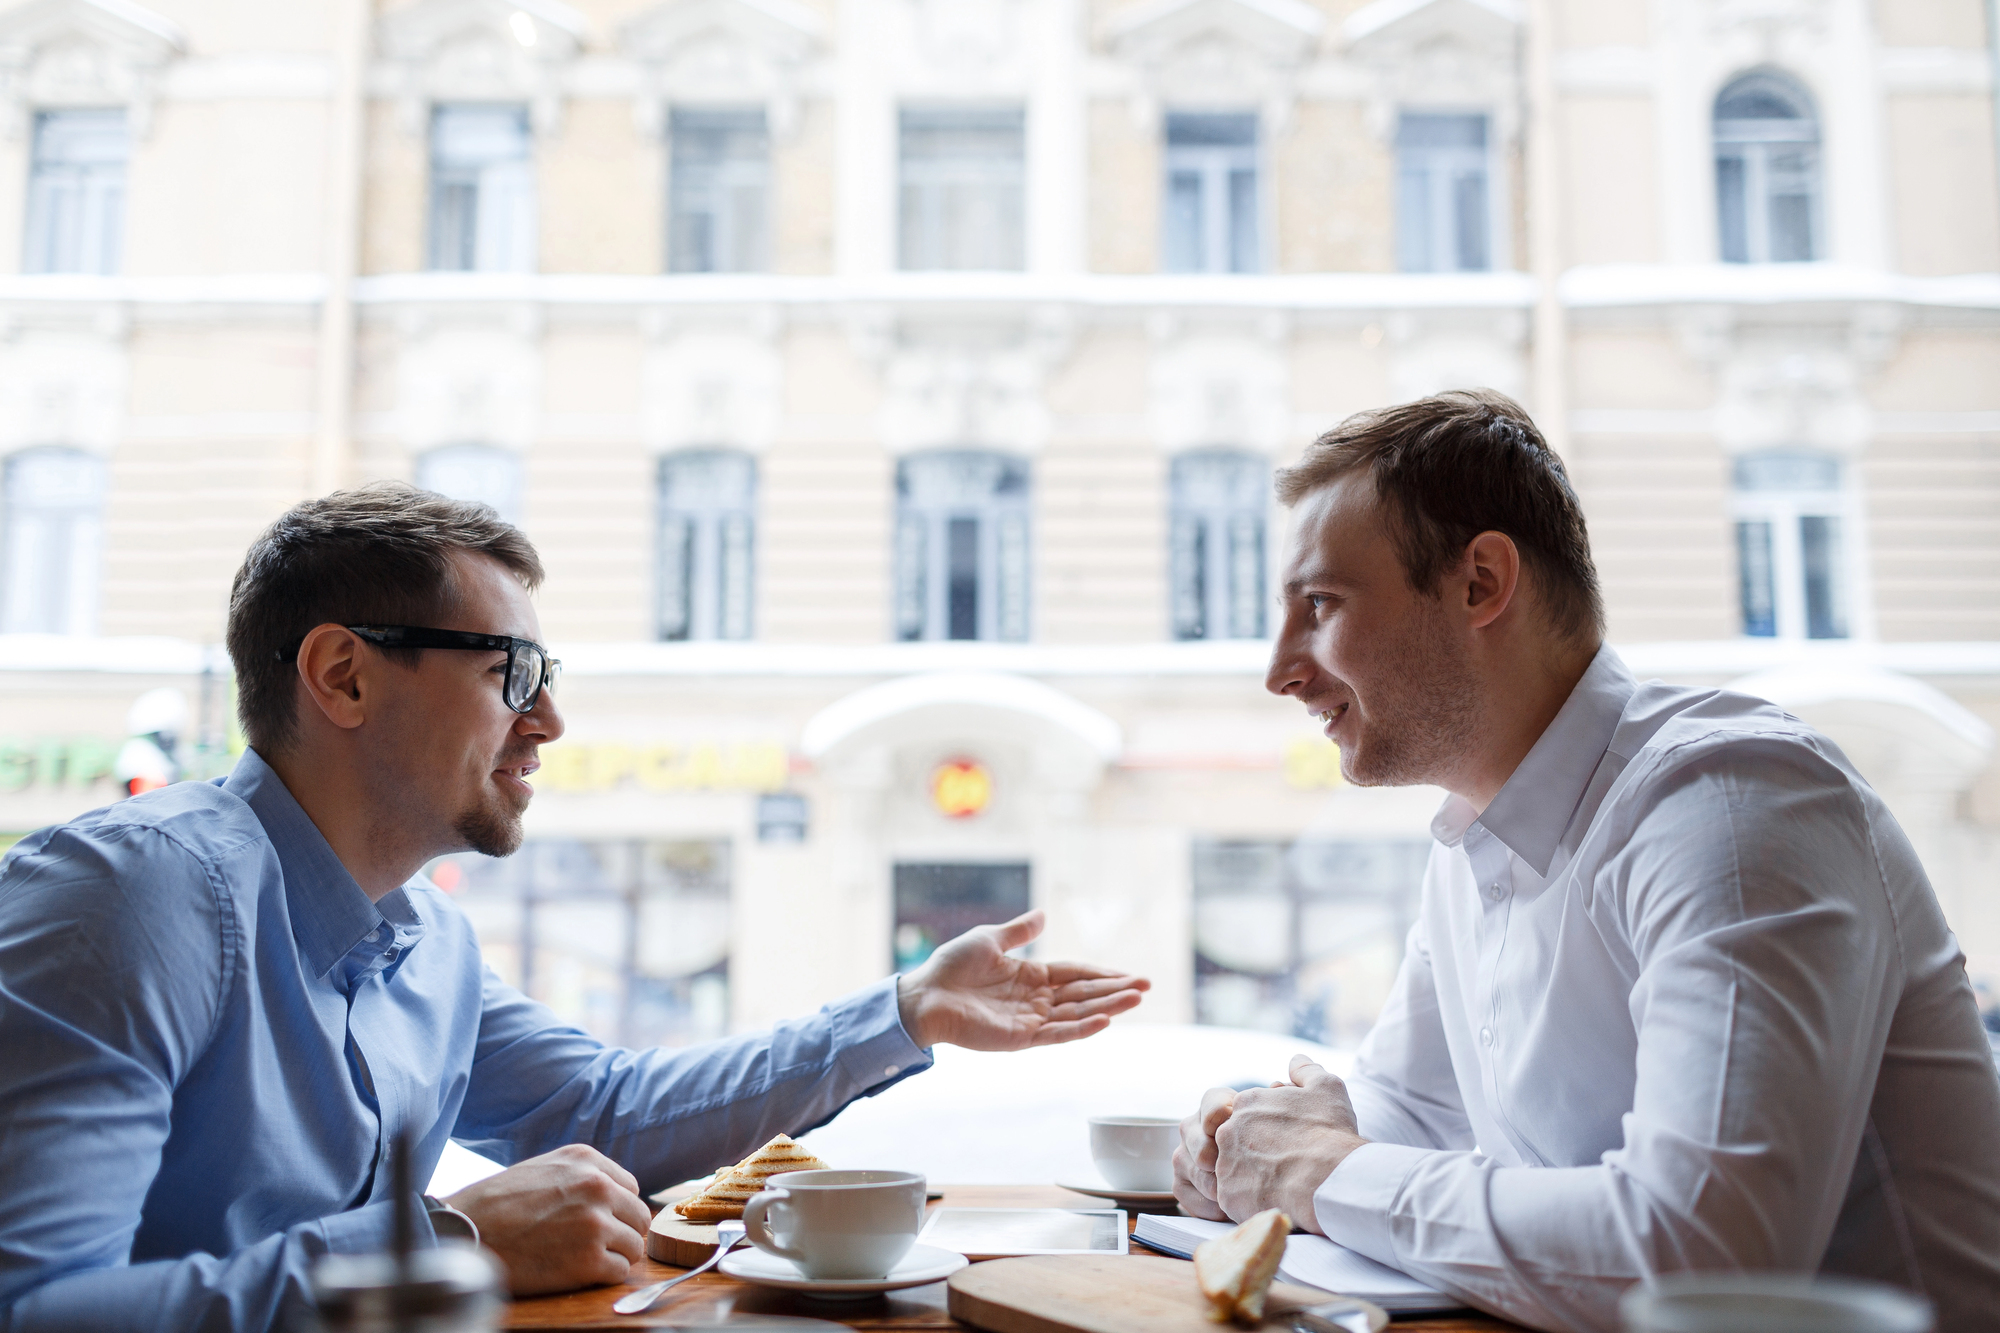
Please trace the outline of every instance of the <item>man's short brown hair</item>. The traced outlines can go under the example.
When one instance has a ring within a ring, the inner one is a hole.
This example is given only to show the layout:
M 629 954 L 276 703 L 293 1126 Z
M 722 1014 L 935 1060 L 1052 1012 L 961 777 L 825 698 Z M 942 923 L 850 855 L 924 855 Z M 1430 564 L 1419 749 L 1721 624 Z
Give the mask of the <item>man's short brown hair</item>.
M 1478 533 L 1497 530 L 1512 539 L 1532 576 L 1552 627 L 1573 641 L 1602 637 L 1605 616 L 1582 510 L 1564 468 L 1524 409 L 1509 397 L 1489 388 L 1449 392 L 1348 417 L 1309 446 L 1299 463 L 1276 473 L 1277 496 L 1287 507 L 1351 471 L 1367 470 L 1383 505 L 1410 587 L 1428 596 L 1439 596 L 1443 579 Z
M 493 557 L 532 591 L 545 576 L 538 554 L 523 533 L 485 504 L 454 500 L 398 482 L 379 482 L 301 503 L 282 515 L 252 544 L 232 586 L 225 641 L 236 672 L 239 714 L 248 743 L 267 756 L 283 749 L 295 737 L 295 663 L 284 659 L 313 627 L 323 624 L 398 624 L 433 628 L 456 608 L 458 592 L 450 558 L 456 551 Z M 414 666 L 423 649 L 383 650 Z

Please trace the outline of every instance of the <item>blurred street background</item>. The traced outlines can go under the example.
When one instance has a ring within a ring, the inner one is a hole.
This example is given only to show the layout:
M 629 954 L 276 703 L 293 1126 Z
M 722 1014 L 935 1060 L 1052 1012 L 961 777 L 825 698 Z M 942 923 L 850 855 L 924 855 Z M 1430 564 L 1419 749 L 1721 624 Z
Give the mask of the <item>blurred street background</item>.
M 1439 792 L 1351 789 L 1303 711 L 1262 691 L 1281 523 L 1270 474 L 1347 413 L 1452 387 L 1490 385 L 1524 400 L 1568 463 L 1589 517 L 1615 643 L 1637 674 L 1760 693 L 1827 731 L 1881 790 L 1920 850 L 1980 985 L 2000 975 L 2000 220 L 1993 8 L 1986 0 L 155 0 L 0 0 L 0 843 L 140 789 L 226 770 L 240 748 L 221 634 L 230 577 L 254 534 L 300 498 L 380 477 L 486 501 L 527 529 L 551 570 L 539 602 L 570 734 L 547 751 L 521 855 L 436 862 L 499 972 L 607 1040 L 680 1044 L 798 1012 L 921 958 L 966 926 L 1046 907 L 1045 957 L 1078 955 L 1151 975 L 1156 990 L 1130 1023 L 1222 1025 L 1350 1049 L 1375 1016 L 1401 955 Z

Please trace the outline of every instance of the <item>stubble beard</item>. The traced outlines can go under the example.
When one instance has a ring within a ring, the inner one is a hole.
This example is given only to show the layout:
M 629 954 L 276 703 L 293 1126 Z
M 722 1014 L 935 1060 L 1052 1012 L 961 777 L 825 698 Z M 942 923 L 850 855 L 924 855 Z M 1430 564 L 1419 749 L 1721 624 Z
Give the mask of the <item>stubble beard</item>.
M 460 813 L 452 827 L 458 840 L 468 849 L 488 857 L 503 858 L 511 855 L 519 849 L 524 839 L 524 829 L 519 814 L 508 814 L 488 806 L 478 806 Z
M 1375 699 L 1361 721 L 1365 729 L 1360 744 L 1342 753 L 1343 776 L 1357 786 L 1404 786 L 1438 783 L 1471 748 L 1476 737 L 1477 703 L 1472 670 L 1461 657 L 1459 647 L 1445 631 L 1442 615 L 1425 615 L 1418 630 L 1407 637 L 1376 673 L 1379 681 L 1396 683 L 1390 692 L 1371 691 Z

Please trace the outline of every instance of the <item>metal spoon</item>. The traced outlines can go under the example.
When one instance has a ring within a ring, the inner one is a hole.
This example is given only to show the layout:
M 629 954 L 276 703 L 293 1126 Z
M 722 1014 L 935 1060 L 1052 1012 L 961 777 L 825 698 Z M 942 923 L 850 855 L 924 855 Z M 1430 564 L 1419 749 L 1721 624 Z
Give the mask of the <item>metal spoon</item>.
M 713 1253 L 705 1262 L 683 1274 L 651 1285 L 629 1294 L 616 1302 L 611 1309 L 620 1314 L 638 1314 L 647 1311 L 668 1289 L 693 1277 L 716 1265 L 728 1251 L 744 1238 L 745 1232 L 744 1224 L 739 1220 L 725 1220 L 717 1224 L 717 1244 Z

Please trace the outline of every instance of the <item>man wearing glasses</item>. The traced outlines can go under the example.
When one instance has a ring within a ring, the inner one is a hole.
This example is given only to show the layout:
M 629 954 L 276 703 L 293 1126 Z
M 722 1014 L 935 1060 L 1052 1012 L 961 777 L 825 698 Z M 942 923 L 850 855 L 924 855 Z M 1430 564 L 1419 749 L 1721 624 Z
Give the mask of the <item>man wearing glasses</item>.
M 475 1234 L 504 1261 L 516 1294 L 622 1280 L 643 1249 L 646 1192 L 737 1159 L 778 1132 L 798 1133 L 929 1065 L 934 1042 L 1005 1050 L 1089 1036 L 1138 1002 L 1146 981 L 1082 965 L 1041 965 L 1005 955 L 1040 932 L 1038 913 L 959 937 L 912 974 L 891 978 L 773 1030 L 683 1050 L 610 1050 L 487 972 L 466 919 L 417 872 L 436 855 L 466 850 L 502 857 L 518 849 L 539 748 L 564 733 L 531 600 L 543 570 L 527 538 L 484 507 L 384 484 L 297 505 L 255 542 L 233 584 L 227 636 L 249 750 L 224 781 L 177 784 L 27 837 L 0 866 L 0 1328 L 272 1328 L 296 1319 L 316 1255 L 388 1248 L 394 1208 L 387 1148 L 407 1128 L 419 1143 L 415 1178 L 426 1179 L 451 1137 L 513 1165 L 430 1209 L 434 1233 Z

